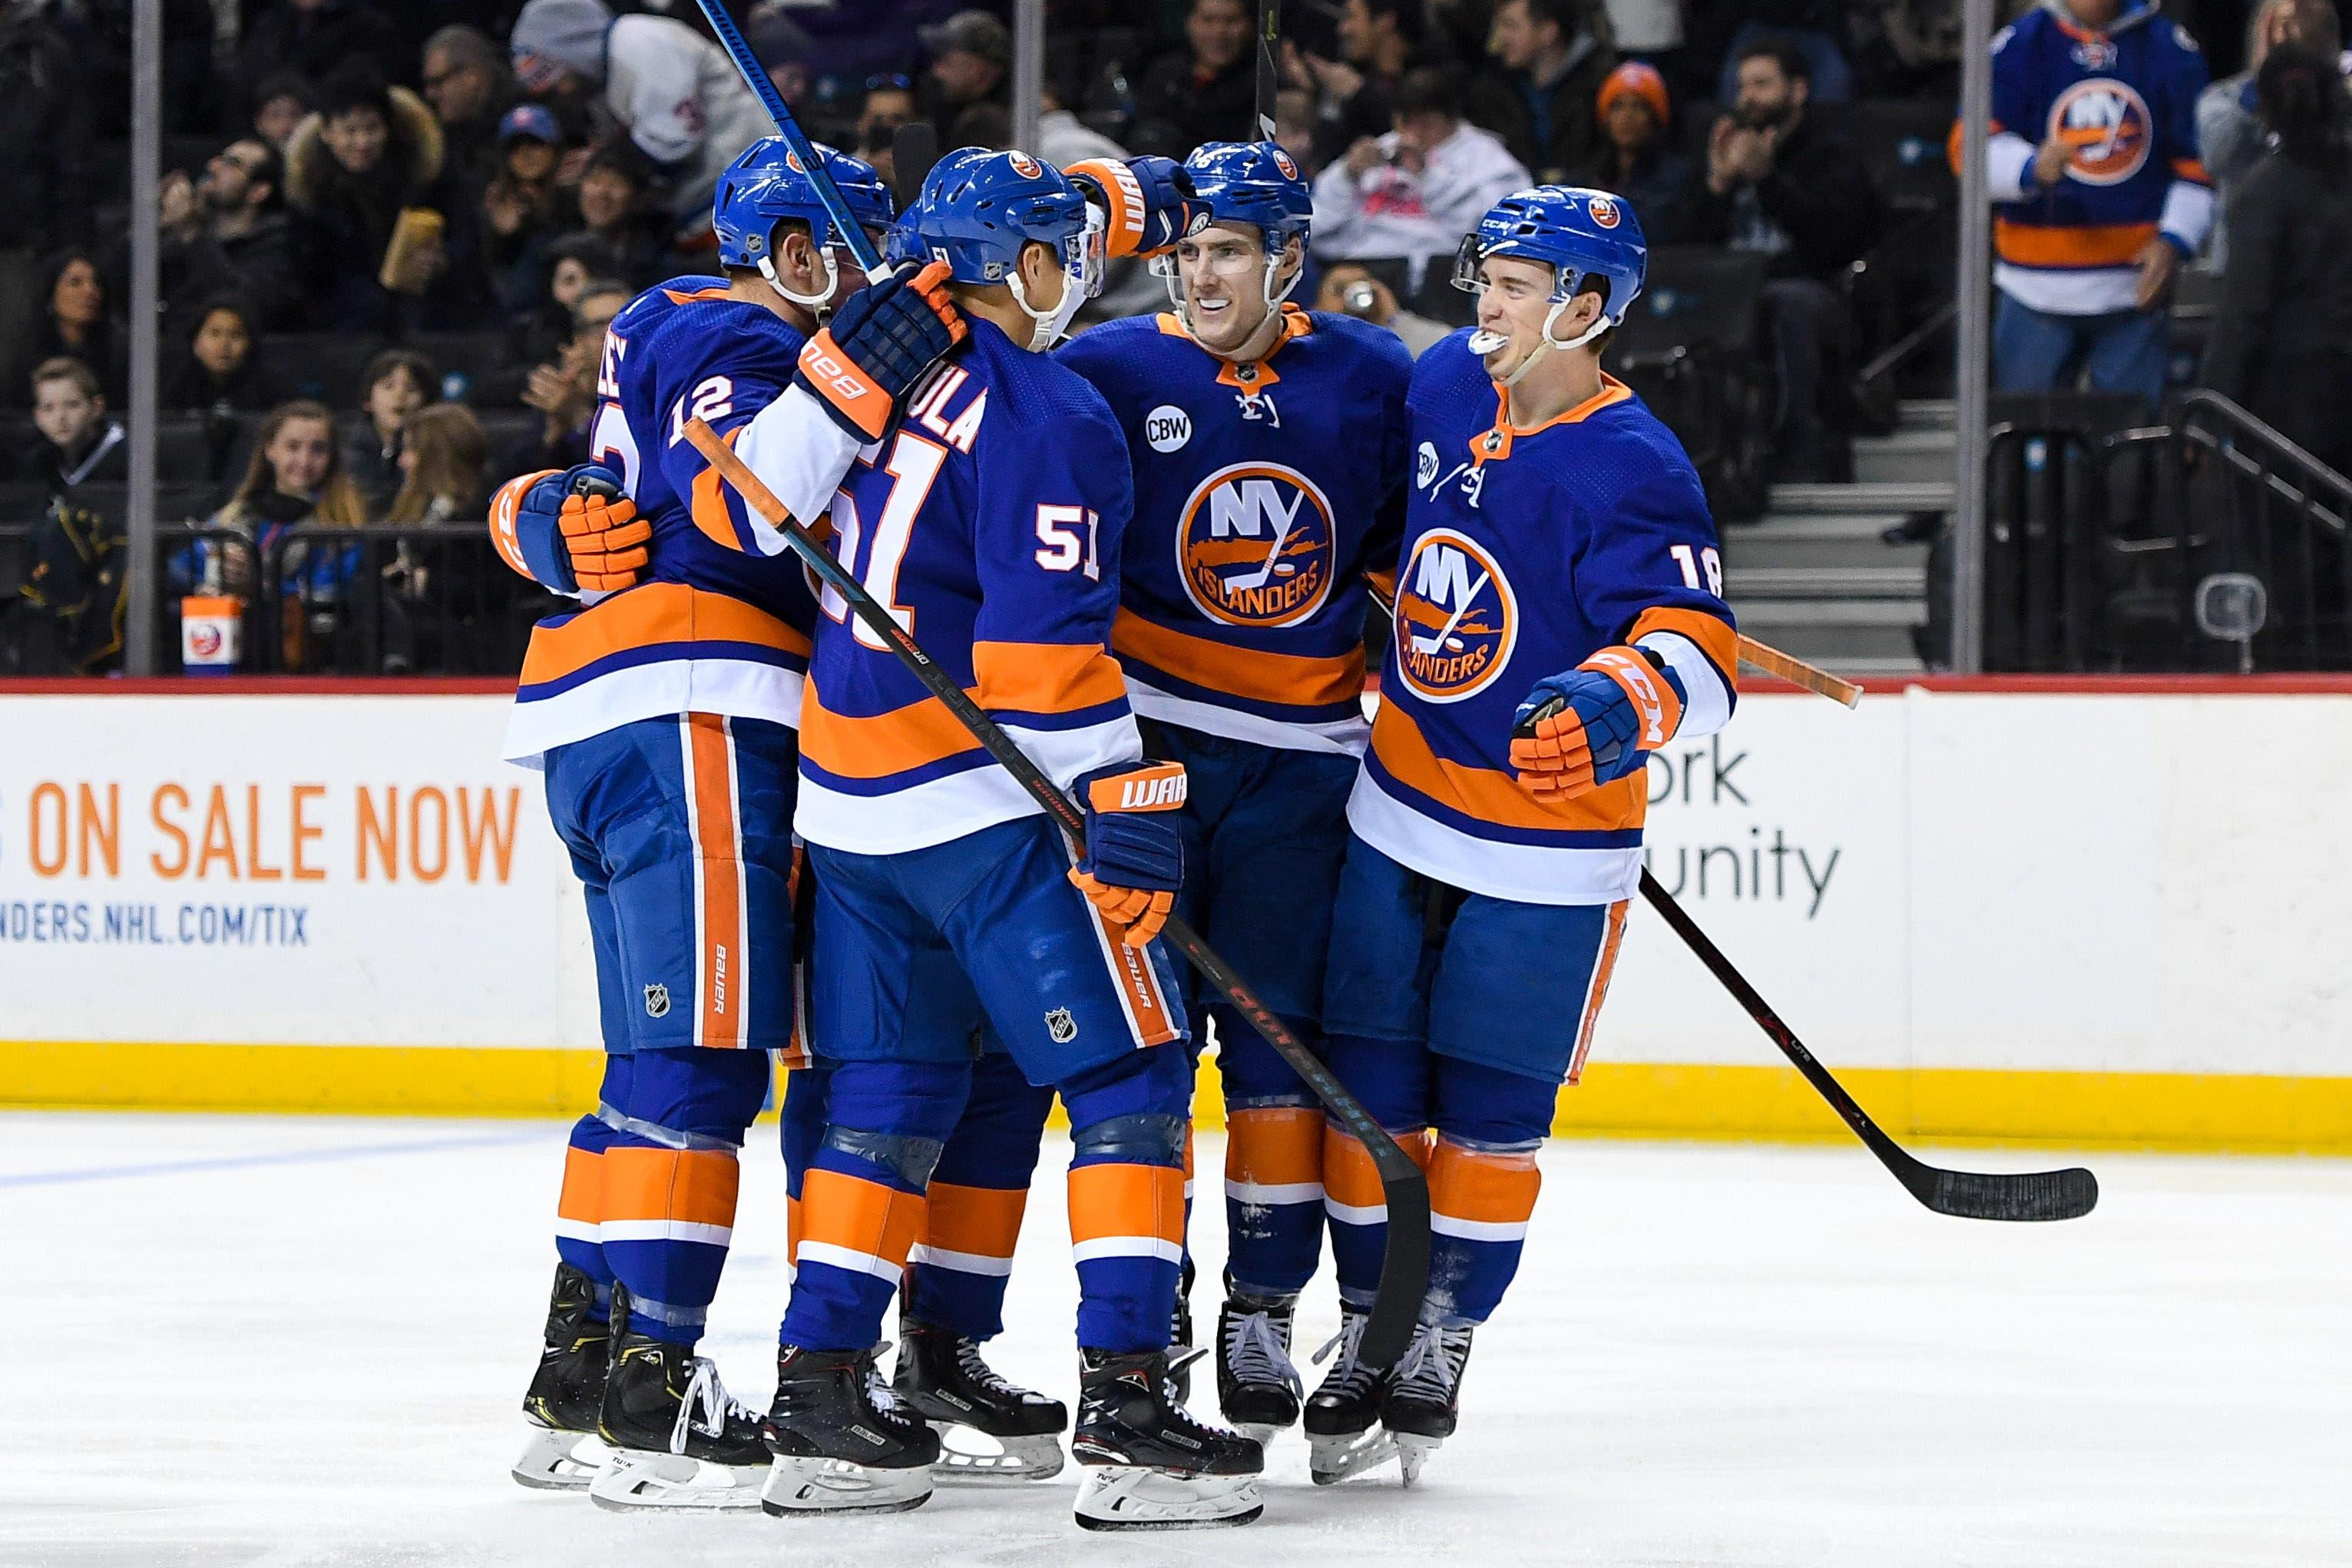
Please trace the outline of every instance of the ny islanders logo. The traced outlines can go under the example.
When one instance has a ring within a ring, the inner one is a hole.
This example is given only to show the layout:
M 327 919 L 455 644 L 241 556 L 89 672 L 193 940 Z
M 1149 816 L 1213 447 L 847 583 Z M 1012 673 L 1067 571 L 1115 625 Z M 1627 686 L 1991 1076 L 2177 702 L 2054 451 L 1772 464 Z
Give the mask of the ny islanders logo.
M 1622 220 L 1620 211 L 1615 202 L 1606 195 L 1595 195 L 1589 201 L 1589 211 L 1594 224 L 1604 230 L 1616 228 Z
M 2072 149 L 2067 172 L 2072 178 L 2095 186 L 2116 185 L 2137 174 L 2147 162 L 2152 144 L 2152 116 L 2144 100 L 2131 86 L 2113 79 L 2095 78 L 2077 82 L 2060 94 L 2051 109 L 2048 135 Z
M 1232 625 L 1276 627 L 1307 619 L 1326 600 L 1336 573 L 1333 510 L 1320 489 L 1299 472 L 1278 464 L 1244 462 L 1225 466 L 1202 479 L 1187 501 L 1176 536 L 1177 566 L 1188 595 L 1205 616 Z
M 1475 695 L 1491 683 L 1508 661 L 1517 630 L 1515 601 L 1508 584 L 1493 557 L 1483 547 L 1455 530 L 1433 528 L 1417 541 L 1401 575 L 1392 626 L 1401 674 L 1417 693 L 1433 702 L 1454 702 Z

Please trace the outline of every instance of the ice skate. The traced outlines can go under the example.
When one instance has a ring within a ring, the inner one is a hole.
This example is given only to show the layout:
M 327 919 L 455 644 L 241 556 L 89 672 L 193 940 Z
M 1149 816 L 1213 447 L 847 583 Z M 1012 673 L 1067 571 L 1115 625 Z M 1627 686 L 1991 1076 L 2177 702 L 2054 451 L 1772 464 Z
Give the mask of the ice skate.
M 756 1414 L 727 1394 L 714 1363 L 684 1348 L 626 1331 L 624 1293 L 615 1289 L 615 1348 L 600 1417 L 599 1433 L 614 1450 L 611 1460 L 588 1490 L 598 1506 L 624 1511 L 670 1510 L 746 1510 L 756 1506 L 769 1457 Z
M 611 1453 L 595 1430 L 606 1380 L 611 1342 L 608 1325 L 587 1316 L 594 1299 L 594 1282 L 586 1273 L 568 1264 L 558 1263 L 545 1329 L 545 1347 L 523 1402 L 523 1410 L 535 1430 L 509 1472 L 519 1484 L 539 1489 L 585 1489 L 595 1478 Z
M 1318 1363 L 1338 1352 L 1337 1360 L 1304 1408 L 1304 1425 L 1310 1447 L 1310 1475 L 1316 1485 L 1333 1485 L 1358 1476 L 1396 1456 L 1396 1443 L 1378 1423 L 1389 1379 L 1360 1360 L 1360 1343 L 1370 1314 L 1343 1302 L 1340 1332 L 1318 1350 L 1313 1359 Z
M 1109 1352 L 1081 1351 L 1081 1405 L 1071 1454 L 1087 1471 L 1075 1510 L 1078 1525 L 1092 1531 L 1194 1528 L 1245 1524 L 1263 1512 L 1257 1486 L 1264 1457 L 1258 1442 L 1200 1423 L 1177 1400 L 1166 1352 Z
M 940 1459 L 940 1442 L 930 1427 L 906 1408 L 875 1370 L 878 1349 L 855 1352 L 822 1351 L 786 1345 L 779 1352 L 777 1391 L 763 1429 L 773 1460 L 759 1501 L 766 1512 L 781 1518 L 860 1512 L 898 1512 L 919 1507 L 934 1490 L 930 1467 Z
M 931 1426 L 942 1447 L 931 1472 L 941 1482 L 1017 1482 L 1048 1479 L 1061 1472 L 1065 1462 L 1060 1438 L 1069 1418 L 1063 1403 L 1012 1384 L 988 1365 L 975 1342 L 943 1328 L 901 1320 L 901 1342 L 892 1389 L 901 1403 Z
M 1220 1311 L 1216 1373 L 1220 1409 L 1228 1424 L 1262 1444 L 1299 1419 L 1304 1385 L 1290 1355 L 1296 1306 L 1291 1301 L 1263 1300 L 1237 1294 L 1229 1296 Z
M 1171 1325 L 1171 1341 L 1169 1345 L 1170 1374 L 1179 1405 L 1190 1405 L 1192 1364 L 1196 1360 L 1195 1324 L 1189 1300 L 1197 1277 L 1196 1267 L 1188 1247 L 1182 1258 Z
M 1399 1362 L 1381 1413 L 1381 1425 L 1395 1442 L 1405 1485 L 1412 1486 L 1427 1458 L 1457 1427 L 1460 1381 L 1471 1350 L 1474 1329 L 1468 1326 L 1447 1328 L 1425 1323 L 1419 1326 L 1405 1356 Z

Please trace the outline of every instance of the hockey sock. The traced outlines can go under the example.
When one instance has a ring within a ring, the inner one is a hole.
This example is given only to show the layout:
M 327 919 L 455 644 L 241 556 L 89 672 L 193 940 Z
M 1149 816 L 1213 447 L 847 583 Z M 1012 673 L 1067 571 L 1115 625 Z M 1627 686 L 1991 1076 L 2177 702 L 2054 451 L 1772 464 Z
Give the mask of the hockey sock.
M 629 1288 L 631 1331 L 688 1347 L 698 1342 L 727 1255 L 737 1203 L 740 1172 L 737 1151 L 730 1147 L 672 1148 L 630 1134 L 620 1134 L 604 1154 L 603 1250 L 617 1279 Z
M 1428 1167 L 1433 1237 L 1431 1277 L 1423 1320 L 1450 1327 L 1485 1322 L 1497 1306 L 1518 1265 L 1528 1224 L 1541 1183 L 1534 1144 L 1514 1147 L 1477 1147 L 1440 1135 Z
M 787 1193 L 787 1277 L 790 1281 L 796 1268 L 802 1228 L 802 1184 L 825 1131 L 830 1068 L 811 1063 L 791 1070 L 786 1076 L 780 1117 L 780 1131 Z
M 1081 1287 L 1076 1335 L 1081 1348 L 1116 1352 L 1158 1350 L 1168 1345 L 1183 1249 L 1185 1203 L 1184 1150 L 1192 1068 L 1181 1042 L 1124 1054 L 1059 1086 L 1072 1121 L 1075 1152 L 1068 1176 L 1068 1204 L 1073 1251 Z
M 1304 1104 L 1232 1106 L 1228 1110 L 1225 1195 L 1229 1244 L 1228 1273 L 1235 1289 L 1260 1299 L 1296 1296 L 1313 1275 L 1319 1257 L 1324 1222 L 1323 1151 L 1325 1124 L 1319 1108 Z
M 614 1276 L 602 1247 L 604 1173 L 604 1156 L 614 1137 L 612 1130 L 594 1115 L 583 1116 L 572 1128 L 567 1148 L 555 1229 L 559 1258 L 587 1274 L 595 1284 L 595 1296 L 587 1316 L 599 1323 L 607 1320 Z
M 1326 1121 L 1323 1130 L 1322 1173 L 1324 1201 L 1340 1298 L 1351 1306 L 1369 1309 L 1377 1292 L 1387 1235 L 1387 1207 L 1381 1183 L 1370 1155 L 1354 1137 Z M 1426 1170 L 1429 1161 L 1427 1134 L 1421 1129 L 1398 1130 L 1389 1128 L 1404 1152 Z
M 828 1089 L 829 1123 L 803 1178 L 797 1271 L 780 1333 L 781 1343 L 821 1351 L 863 1351 L 878 1341 L 887 1308 L 901 1284 L 909 1253 L 927 1222 L 925 1190 L 965 1101 L 971 1071 L 969 1065 L 859 1059 L 836 1065 Z
M 931 1176 L 926 1231 L 910 1256 L 906 1310 L 911 1318 L 981 1342 L 1003 1331 L 1002 1307 L 1053 1090 L 1029 1085 L 1009 1055 L 991 1051 L 974 1064 L 969 1100 Z

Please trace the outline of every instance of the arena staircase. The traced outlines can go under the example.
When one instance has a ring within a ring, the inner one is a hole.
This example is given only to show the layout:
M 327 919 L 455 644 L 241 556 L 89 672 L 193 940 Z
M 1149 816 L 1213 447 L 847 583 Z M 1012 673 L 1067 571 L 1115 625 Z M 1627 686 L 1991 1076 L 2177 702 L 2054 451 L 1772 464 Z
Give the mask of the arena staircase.
M 1921 512 L 1948 512 L 1953 495 L 1954 411 L 1950 400 L 1906 400 L 1892 434 L 1855 442 L 1855 483 L 1775 485 L 1765 515 L 1755 524 L 1728 530 L 1726 543 L 1726 589 L 1741 629 L 1799 658 L 1853 677 L 1922 672 L 1912 630 L 1927 622 L 1927 541 L 1888 542 L 1885 536 Z

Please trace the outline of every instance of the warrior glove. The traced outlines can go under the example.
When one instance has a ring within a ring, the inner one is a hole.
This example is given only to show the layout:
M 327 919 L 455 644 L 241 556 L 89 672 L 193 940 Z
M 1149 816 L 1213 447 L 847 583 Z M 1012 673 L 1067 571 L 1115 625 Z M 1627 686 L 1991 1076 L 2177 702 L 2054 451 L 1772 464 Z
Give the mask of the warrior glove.
M 1182 840 L 1171 815 L 1185 804 L 1187 778 L 1182 763 L 1138 761 L 1109 765 L 1081 775 L 1074 786 L 1085 809 L 1086 855 L 1068 876 L 1129 946 L 1141 949 L 1156 937 L 1168 920 L 1183 875 Z
M 1106 210 L 1106 253 L 1109 258 L 1150 257 L 1165 250 L 1211 220 L 1209 205 L 1196 197 L 1191 172 L 1176 160 L 1157 155 L 1121 160 L 1103 158 L 1083 160 L 1066 170 L 1091 202 Z

